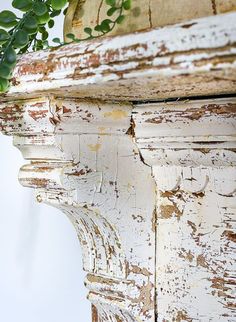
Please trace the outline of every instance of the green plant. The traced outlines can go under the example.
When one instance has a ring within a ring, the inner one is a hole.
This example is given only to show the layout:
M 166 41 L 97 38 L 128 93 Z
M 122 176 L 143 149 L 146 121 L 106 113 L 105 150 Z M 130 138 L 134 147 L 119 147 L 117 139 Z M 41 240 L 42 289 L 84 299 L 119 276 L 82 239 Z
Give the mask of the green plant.
M 13 12 L 6 10 L 0 12 L 0 92 L 6 92 L 9 86 L 12 73 L 17 61 L 17 56 L 27 52 L 30 50 L 35 51 L 47 48 L 49 47 L 48 38 L 49 34 L 47 30 L 54 27 L 54 18 L 59 15 L 69 2 L 69 0 L 13 0 L 12 5 L 14 8 L 19 10 L 24 14 L 19 19 Z M 76 38 L 74 34 L 68 34 L 67 37 L 70 41 L 79 42 L 100 37 L 110 32 L 117 24 L 121 24 L 125 17 L 124 10 L 129 10 L 131 7 L 131 0 L 105 0 L 108 7 L 107 14 L 107 18 L 93 28 L 89 27 L 84 28 L 84 32 L 88 35 L 85 38 L 81 39 Z M 54 38 L 52 41 L 58 45 L 64 45 L 69 42 L 63 42 L 58 38 Z M 66 9 L 63 12 L 65 15 Z

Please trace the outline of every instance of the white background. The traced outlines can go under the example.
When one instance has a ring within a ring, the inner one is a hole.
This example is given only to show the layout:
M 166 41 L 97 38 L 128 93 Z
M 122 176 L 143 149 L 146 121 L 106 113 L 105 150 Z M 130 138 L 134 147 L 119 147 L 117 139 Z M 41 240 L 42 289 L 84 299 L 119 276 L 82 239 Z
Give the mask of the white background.
M 34 200 L 32 190 L 21 187 L 17 179 L 19 167 L 28 162 L 23 160 L 20 152 L 12 146 L 12 139 L 0 134 L 0 322 L 91 322 L 90 303 L 85 299 L 87 292 L 83 283 L 85 274 L 82 270 L 81 252 L 74 228 L 65 215 L 52 207 L 37 204 Z M 50 38 L 57 37 L 62 37 L 63 17 L 58 17 L 56 26 L 50 33 Z M 11 8 L 11 0 L 0 1 L 0 11 Z

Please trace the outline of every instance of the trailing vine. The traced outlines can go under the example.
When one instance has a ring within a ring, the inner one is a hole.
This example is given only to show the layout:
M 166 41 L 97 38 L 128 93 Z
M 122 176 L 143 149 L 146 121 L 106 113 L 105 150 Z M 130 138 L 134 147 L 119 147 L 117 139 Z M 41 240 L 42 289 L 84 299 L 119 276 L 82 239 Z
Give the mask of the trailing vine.
M 47 30 L 54 27 L 54 18 L 63 12 L 65 14 L 69 0 L 13 0 L 12 5 L 14 8 L 19 10 L 24 14 L 20 18 L 16 16 L 16 14 L 9 10 L 0 11 L 0 92 L 5 92 L 8 90 L 13 71 L 17 61 L 17 56 L 30 51 L 35 51 L 51 47 L 48 41 L 49 34 Z M 89 27 L 83 28 L 86 36 L 80 39 L 76 38 L 74 34 L 68 34 L 66 35 L 70 42 L 64 42 L 57 38 L 52 39 L 54 43 L 61 46 L 73 41 L 74 42 L 79 42 L 100 37 L 112 31 L 117 24 L 121 24 L 125 18 L 124 11 L 131 8 L 131 0 L 106 0 L 106 4 L 108 7 L 107 14 L 107 18 L 93 28 Z

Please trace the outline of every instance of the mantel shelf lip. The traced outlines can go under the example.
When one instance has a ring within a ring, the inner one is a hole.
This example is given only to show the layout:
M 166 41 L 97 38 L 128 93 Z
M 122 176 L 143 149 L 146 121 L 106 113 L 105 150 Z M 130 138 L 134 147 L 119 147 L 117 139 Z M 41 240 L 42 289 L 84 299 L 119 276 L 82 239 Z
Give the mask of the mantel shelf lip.
M 217 92 L 219 94 L 233 94 L 236 90 L 236 12 L 224 14 L 190 21 L 176 25 L 119 36 L 103 38 L 78 44 L 71 44 L 53 50 L 43 51 L 23 55 L 16 66 L 13 76 L 13 84 L 8 93 L 1 96 L 1 101 L 24 99 L 52 94 L 57 96 L 72 97 L 135 101 L 146 100 L 152 100 L 182 97 L 212 95 Z

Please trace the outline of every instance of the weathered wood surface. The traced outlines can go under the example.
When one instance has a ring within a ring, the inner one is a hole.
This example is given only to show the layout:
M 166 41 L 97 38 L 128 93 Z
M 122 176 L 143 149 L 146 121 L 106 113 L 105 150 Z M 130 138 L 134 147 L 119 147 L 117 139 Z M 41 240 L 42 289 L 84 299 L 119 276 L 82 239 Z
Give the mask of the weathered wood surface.
M 236 197 L 236 155 L 235 151 L 236 143 L 235 139 L 236 117 L 236 98 L 201 101 L 193 101 L 138 105 L 133 116 L 135 127 L 135 138 L 145 163 L 152 167 L 158 190 L 157 197 L 156 282 L 156 290 L 158 310 L 158 321 L 232 321 L 236 319 L 235 283 L 236 257 L 235 250 L 236 234 L 235 219 Z
M 84 43 L 65 46 L 53 51 L 46 51 L 25 55 L 20 60 L 15 69 L 13 80 L 14 85 L 2 99 L 36 97 L 40 95 L 51 94 L 73 97 L 125 100 L 144 100 L 209 95 L 234 93 L 236 89 L 236 51 L 235 47 L 236 39 L 236 12 L 202 19 L 179 25 L 130 35 L 103 39 Z
M 202 0 L 198 1 L 194 0 L 132 0 L 131 10 L 125 12 L 126 18 L 122 25 L 118 25 L 113 29 L 111 33 L 113 36 L 152 28 L 160 27 L 202 17 L 214 15 L 236 10 L 236 0 Z M 65 21 L 65 26 L 64 31 L 65 35 L 72 32 L 79 38 L 87 37 L 83 28 L 90 26 L 95 26 L 103 20 L 108 18 L 106 13 L 109 7 L 106 4 L 105 0 L 72 0 L 68 9 Z M 117 4 L 120 2 L 117 0 Z
M 97 101 L 82 101 L 51 98 L 44 98 L 30 101 L 15 101 L 12 105 L 7 103 L 1 107 L 1 119 L 2 131 L 8 134 L 14 135 L 14 144 L 22 151 L 24 158 L 32 162 L 21 169 L 19 179 L 24 186 L 35 188 L 37 200 L 57 207 L 67 214 L 77 230 L 83 253 L 84 268 L 88 273 L 86 284 L 89 290 L 89 298 L 96 307 L 103 321 L 154 321 L 155 269 L 155 183 L 151 173 L 151 169 L 142 162 L 136 145 L 130 132 L 130 125 L 132 105 L 121 103 L 105 103 Z M 146 183 L 143 191 L 142 182 Z
M 72 45 L 50 52 L 43 52 L 24 56 L 18 64 L 15 74 L 15 85 L 7 95 L 1 97 L 0 112 L 0 131 L 14 137 L 14 145 L 19 148 L 28 163 L 20 169 L 19 180 L 24 186 L 34 188 L 36 200 L 61 209 L 70 219 L 78 234 L 83 254 L 83 265 L 88 274 L 85 282 L 89 292 L 88 297 L 93 305 L 93 322 L 180 322 L 184 321 L 215 322 L 231 322 L 236 319 L 235 302 L 235 272 L 236 146 L 236 99 L 231 94 L 235 92 L 235 14 L 226 14 L 178 26 L 78 45 Z M 171 98 L 177 96 L 184 97 L 171 102 L 145 103 L 144 98 Z M 189 95 L 228 94 L 225 98 L 205 99 L 200 98 L 186 99 Z
M 35 188 L 37 200 L 59 208 L 68 216 L 76 228 L 83 252 L 84 268 L 88 273 L 86 284 L 89 290 L 89 298 L 95 307 L 100 321 L 156 321 L 160 322 L 167 321 L 213 321 L 230 322 L 236 318 L 234 290 L 235 278 L 235 227 L 236 155 L 235 150 L 236 98 L 136 105 L 71 99 L 57 99 L 52 97 L 2 104 L 0 116 L 2 131 L 14 136 L 14 143 L 31 163 L 21 169 L 19 179 L 24 186 Z

